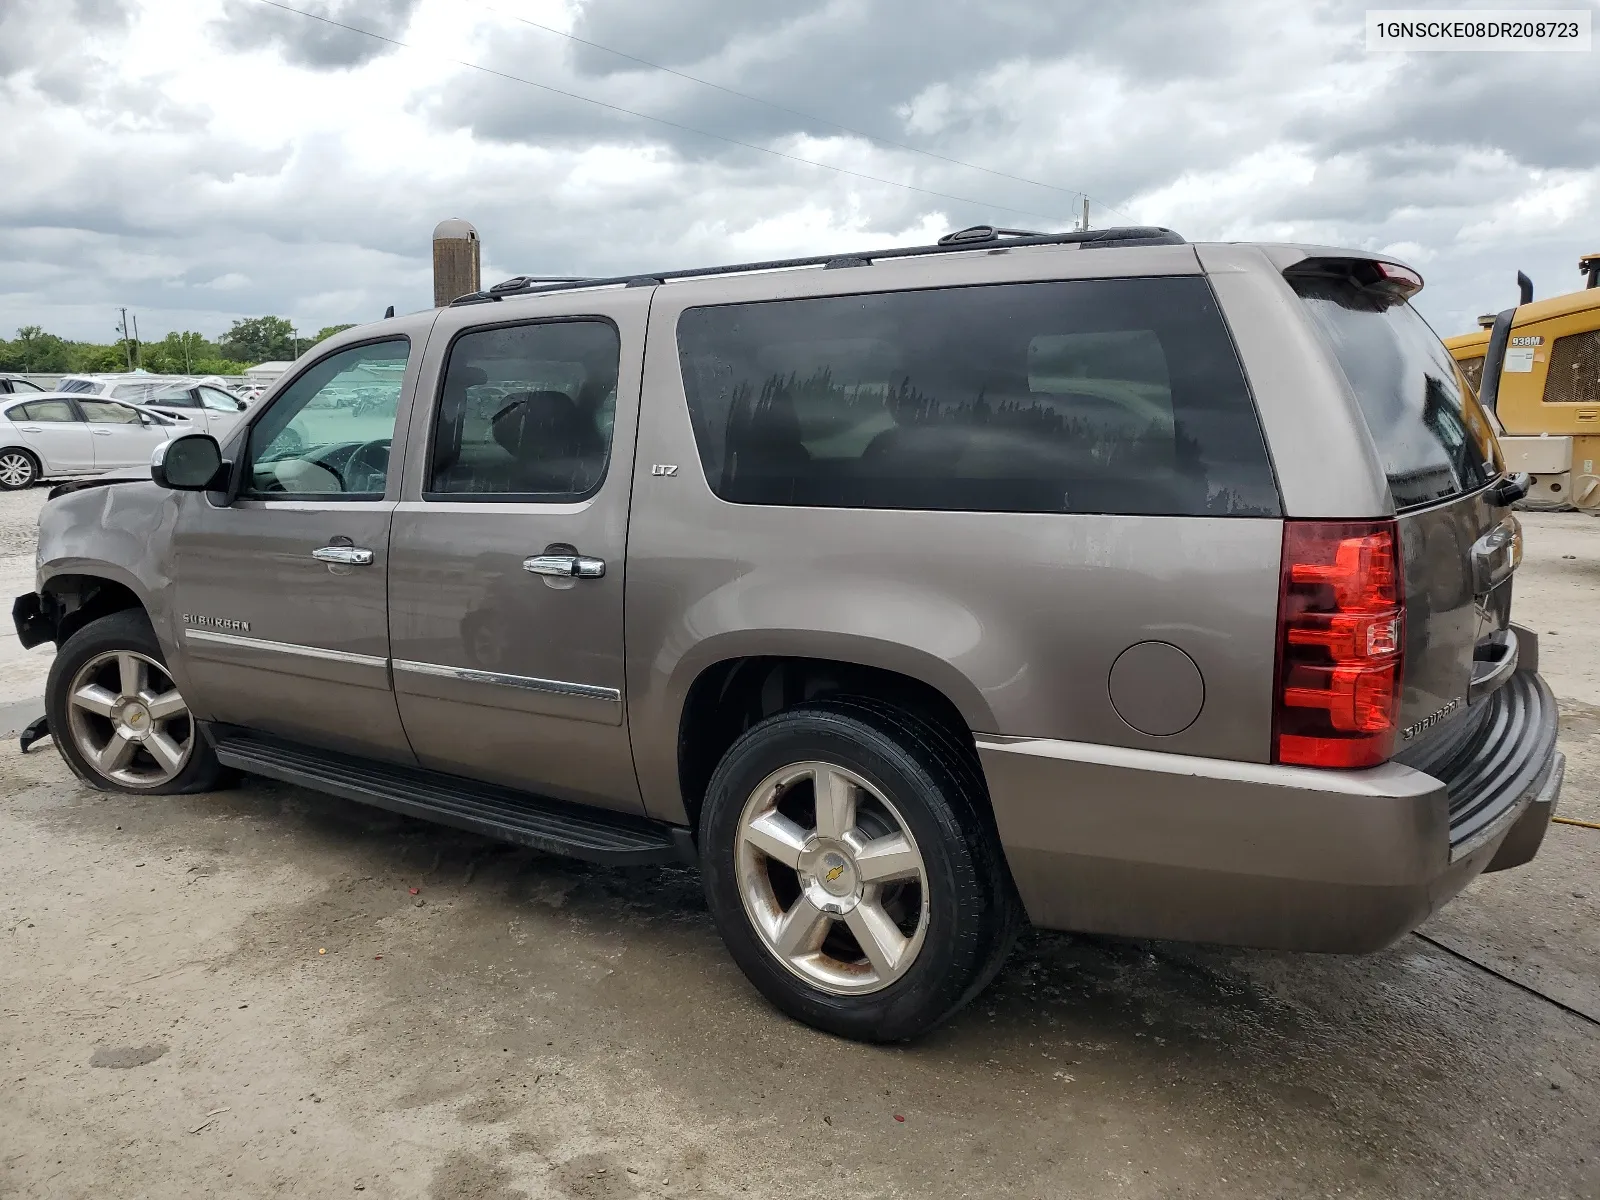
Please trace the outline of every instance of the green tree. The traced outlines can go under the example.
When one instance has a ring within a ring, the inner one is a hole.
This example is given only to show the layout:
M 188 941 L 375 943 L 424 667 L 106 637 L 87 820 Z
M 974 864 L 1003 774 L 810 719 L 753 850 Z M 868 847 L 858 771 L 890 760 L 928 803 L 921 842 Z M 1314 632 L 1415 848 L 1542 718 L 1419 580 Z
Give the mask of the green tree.
M 355 326 L 351 323 L 326 326 L 319 330 L 310 342 L 317 343 L 345 330 Z
M 200 363 L 222 359 L 221 351 L 200 333 L 191 331 L 171 331 L 159 342 L 145 344 L 142 350 L 146 368 L 156 373 L 185 374 L 222 373 L 200 371 Z M 237 373 L 235 365 L 228 373 Z
M 91 343 L 75 342 L 69 344 L 69 352 L 62 370 L 75 373 L 125 372 L 127 365 L 127 356 L 122 342 L 106 345 Z
M 64 371 L 68 369 L 68 343 L 56 335 L 47 333 L 39 326 L 30 325 L 19 328 L 14 346 L 23 371 Z
M 255 363 L 277 360 L 288 360 L 296 357 L 293 324 L 285 318 L 273 316 L 236 320 L 221 340 L 218 348 L 226 358 L 243 363 Z

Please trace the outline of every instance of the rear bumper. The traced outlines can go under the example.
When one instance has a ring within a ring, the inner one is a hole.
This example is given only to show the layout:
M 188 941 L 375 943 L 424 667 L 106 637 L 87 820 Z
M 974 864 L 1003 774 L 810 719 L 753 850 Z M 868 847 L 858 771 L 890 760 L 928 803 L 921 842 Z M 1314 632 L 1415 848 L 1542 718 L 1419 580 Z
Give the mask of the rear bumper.
M 1379 949 L 1414 928 L 1486 868 L 1518 865 L 1534 855 L 1555 805 L 1564 766 L 1556 748 L 1556 707 L 1547 687 L 1533 672 L 1523 672 L 1482 702 L 1486 710 L 1475 731 L 1430 772 L 1397 762 L 1362 771 L 1335 771 L 1224 761 L 1062 741 L 978 736 L 978 744 L 1008 862 L 1032 922 L 1047 928 L 1299 950 L 1362 952 Z

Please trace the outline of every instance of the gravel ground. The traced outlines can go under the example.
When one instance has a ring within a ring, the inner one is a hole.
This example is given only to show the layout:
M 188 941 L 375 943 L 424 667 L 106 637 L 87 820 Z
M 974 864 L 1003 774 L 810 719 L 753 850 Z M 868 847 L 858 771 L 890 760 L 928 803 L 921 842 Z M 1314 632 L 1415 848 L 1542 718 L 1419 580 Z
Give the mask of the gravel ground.
M 0 604 L 8 618 L 12 597 L 34 589 L 34 560 L 38 513 L 49 492 L 43 486 L 15 492 L 0 492 Z M 8 622 L 0 633 L 0 736 L 6 735 L 41 713 L 42 707 L 17 721 L 14 715 L 33 705 L 21 705 L 42 695 L 52 648 L 21 649 Z
M 48 748 L 20 758 L 11 744 L 0 759 L 0 1195 L 33 1197 L 360 1196 L 445 1198 L 828 1195 L 886 1197 L 1600 1197 L 1600 1028 L 1416 937 L 1364 960 L 1267 954 L 1030 933 L 993 989 L 947 1028 L 910 1048 L 866 1048 L 822 1036 L 775 1015 L 744 982 L 718 944 L 692 874 L 678 869 L 605 870 L 516 850 L 271 783 L 181 799 L 110 798 L 80 787 Z M 1531 867 L 1482 879 L 1427 928 L 1430 936 L 1600 1018 L 1600 832 L 1560 824 Z M 1516 612 L 1543 633 L 1544 670 L 1563 701 L 1567 814 L 1600 822 L 1600 520 L 1533 516 Z M 24 591 L 31 582 L 31 529 L 42 491 L 0 496 L 0 579 Z M 7 698 L 26 700 L 48 660 L 11 649 L 0 663 Z

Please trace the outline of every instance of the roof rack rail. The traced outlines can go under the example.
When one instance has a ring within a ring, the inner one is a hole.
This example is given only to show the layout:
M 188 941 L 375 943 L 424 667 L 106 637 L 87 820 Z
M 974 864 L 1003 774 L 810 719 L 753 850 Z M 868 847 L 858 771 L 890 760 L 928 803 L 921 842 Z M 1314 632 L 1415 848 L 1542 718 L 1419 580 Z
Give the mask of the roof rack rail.
M 1076 244 L 1086 248 L 1103 248 L 1186 244 L 1183 237 L 1168 228 L 1152 226 L 1111 227 L 1097 230 L 1042 233 L 985 226 L 977 226 L 947 234 L 932 246 L 894 247 L 883 250 L 803 257 L 680 270 L 585 278 L 516 276 L 484 290 L 455 298 L 450 306 L 497 302 L 509 297 L 603 286 L 631 287 L 650 286 L 670 280 L 815 266 L 831 269 L 869 266 L 876 260 L 972 251 L 986 247 L 997 250 L 1031 246 Z

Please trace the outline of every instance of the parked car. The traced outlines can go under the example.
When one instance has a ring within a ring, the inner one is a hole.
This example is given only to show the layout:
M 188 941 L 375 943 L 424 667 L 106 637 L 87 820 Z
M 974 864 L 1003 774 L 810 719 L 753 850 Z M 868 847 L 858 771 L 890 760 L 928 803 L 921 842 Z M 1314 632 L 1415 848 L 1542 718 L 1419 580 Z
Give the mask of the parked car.
M 55 390 L 64 393 L 101 396 L 133 403 L 141 402 L 155 391 L 181 382 L 183 377 L 159 376 L 143 372 L 65 375 L 58 382 Z
M 219 439 L 224 438 L 239 422 L 249 404 L 225 390 L 220 384 L 187 381 L 154 390 L 138 402 L 170 416 L 188 421 L 195 431 L 208 433 Z
M 249 405 L 228 391 L 222 381 L 213 377 L 202 379 L 134 374 L 122 374 L 66 376 L 59 382 L 58 390 L 75 394 L 89 394 L 112 397 L 151 408 L 188 423 L 192 430 L 222 437 L 236 424 Z
M 1407 301 L 1422 279 L 1384 254 L 1276 245 L 1191 245 L 1164 229 L 1014 236 L 979 228 L 930 247 L 569 284 L 514 280 L 445 308 L 350 330 L 318 345 L 238 430 L 168 442 L 143 482 L 108 483 L 51 499 L 41 514 L 38 588 L 14 608 L 23 644 L 57 643 L 47 694 L 48 726 L 66 762 L 93 787 L 137 793 L 199 792 L 242 770 L 537 848 L 610 863 L 695 862 L 732 958 L 775 1005 L 818 1028 L 872 1041 L 915 1037 L 956 1012 L 993 978 L 1023 918 L 1048 928 L 1317 951 L 1374 951 L 1409 931 L 1480 873 L 1528 862 L 1541 843 L 1563 780 L 1553 696 L 1537 674 L 1538 638 L 1509 619 L 1522 535 L 1510 508 L 1528 482 L 1505 475 L 1492 429 L 1440 342 Z M 392 378 L 391 402 L 356 413 L 320 401 L 372 378 Z
M 9 374 L 0 374 L 0 396 L 14 394 L 23 394 L 30 395 L 44 393 L 47 389 L 20 376 Z
M 61 393 L 44 393 L 25 399 L 0 400 L 0 490 L 20 490 L 42 480 L 89 475 L 148 462 L 155 447 L 180 430 L 173 419 L 116 401 Z

